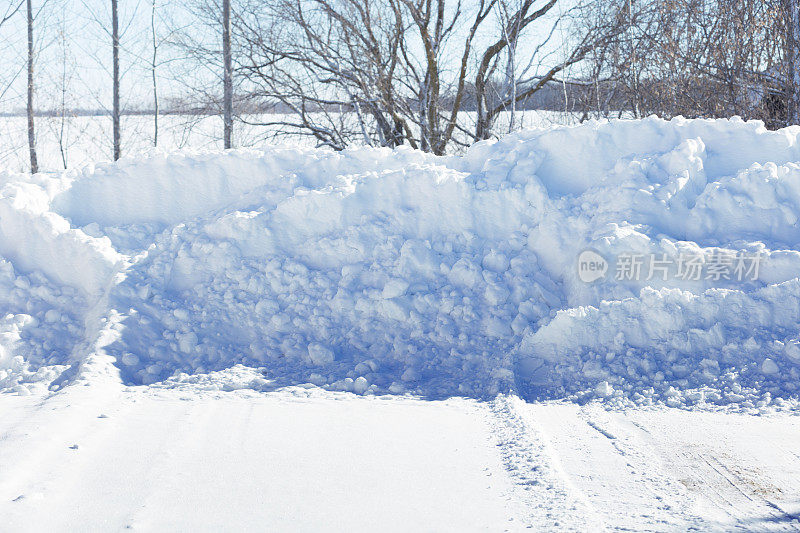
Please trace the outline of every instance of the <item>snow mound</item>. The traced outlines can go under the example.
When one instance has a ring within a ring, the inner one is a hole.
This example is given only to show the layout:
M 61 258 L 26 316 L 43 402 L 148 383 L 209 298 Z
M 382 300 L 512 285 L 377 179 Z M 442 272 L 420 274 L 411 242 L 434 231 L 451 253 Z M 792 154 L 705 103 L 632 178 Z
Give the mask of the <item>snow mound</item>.
M 0 372 L 13 373 L 11 360 L 32 365 L 69 364 L 89 355 L 76 346 L 92 346 L 92 316 L 119 315 L 119 334 L 104 350 L 115 357 L 123 379 L 131 383 L 175 383 L 242 364 L 256 368 L 271 383 L 316 385 L 355 392 L 486 396 L 514 388 L 526 397 L 600 398 L 612 402 L 762 406 L 793 404 L 800 393 L 800 151 L 797 127 L 769 133 L 758 122 L 650 119 L 523 132 L 473 146 L 463 156 L 437 157 L 405 149 L 354 149 L 338 152 L 283 147 L 212 154 L 161 154 L 48 178 L 4 175 L 0 203 L 0 287 L 17 291 L 1 303 Z M 674 267 L 687 257 L 702 258 L 703 276 L 682 278 L 676 271 L 651 272 L 654 257 Z M 585 252 L 607 263 L 601 276 L 587 282 L 578 262 Z M 623 257 L 645 258 L 640 276 L 619 276 Z M 751 262 L 749 270 L 713 275 L 714 261 Z M 47 322 L 48 305 L 60 315 Z

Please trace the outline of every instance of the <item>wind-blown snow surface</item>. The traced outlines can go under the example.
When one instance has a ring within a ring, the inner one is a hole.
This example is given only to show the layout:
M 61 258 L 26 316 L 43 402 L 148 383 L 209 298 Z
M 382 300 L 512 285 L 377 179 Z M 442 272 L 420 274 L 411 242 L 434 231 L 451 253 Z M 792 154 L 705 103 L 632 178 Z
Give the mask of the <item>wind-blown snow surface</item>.
M 794 407 L 800 390 L 800 127 L 769 133 L 758 122 L 649 119 L 530 131 L 475 145 L 460 157 L 437 157 L 406 149 L 354 149 L 338 153 L 287 147 L 210 154 L 174 153 L 86 168 L 52 177 L 0 173 L 0 387 L 21 389 L 54 380 L 67 365 L 75 369 L 98 351 L 114 356 L 126 383 L 198 381 L 200 374 L 243 364 L 263 369 L 263 376 L 289 384 L 310 382 L 340 391 L 484 396 L 515 389 L 525 397 L 601 398 L 612 402 Z M 615 280 L 613 276 L 589 285 L 578 278 L 577 257 L 588 248 L 610 259 L 623 253 L 680 254 L 760 253 L 763 259 L 757 280 Z M 229 385 L 259 389 L 261 379 Z

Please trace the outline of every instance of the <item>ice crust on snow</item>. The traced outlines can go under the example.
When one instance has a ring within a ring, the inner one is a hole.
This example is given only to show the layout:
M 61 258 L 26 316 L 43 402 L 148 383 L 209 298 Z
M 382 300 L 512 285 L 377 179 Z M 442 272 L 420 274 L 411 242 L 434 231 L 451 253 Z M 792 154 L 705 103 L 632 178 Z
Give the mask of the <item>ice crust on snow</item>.
M 47 176 L 0 174 L 0 387 L 16 387 L 41 369 L 80 363 L 97 332 L 89 318 L 105 314 L 119 316 L 119 333 L 104 350 L 115 357 L 123 379 L 131 383 L 176 382 L 241 364 L 261 368 L 265 378 L 288 384 L 308 383 L 351 392 L 483 396 L 514 388 L 526 397 L 562 397 L 638 403 L 737 405 L 754 408 L 796 402 L 800 380 L 800 127 L 771 132 L 755 121 L 648 119 L 524 132 L 477 144 L 460 156 L 437 157 L 407 149 L 352 149 L 341 152 L 283 147 L 254 151 L 161 154 Z M 588 248 L 609 259 L 624 253 L 665 255 L 758 252 L 763 258 L 758 280 L 615 280 L 612 276 L 588 285 L 578 278 L 577 256 Z

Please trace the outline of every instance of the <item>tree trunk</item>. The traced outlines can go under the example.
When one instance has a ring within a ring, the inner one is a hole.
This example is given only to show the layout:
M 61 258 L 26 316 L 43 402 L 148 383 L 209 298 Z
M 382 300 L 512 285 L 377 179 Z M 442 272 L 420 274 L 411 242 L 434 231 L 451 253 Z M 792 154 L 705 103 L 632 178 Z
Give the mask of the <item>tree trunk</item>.
M 484 81 L 479 77 L 475 86 L 476 88 L 476 102 L 477 108 L 475 134 L 475 140 L 478 141 L 489 139 L 491 131 L 491 124 L 488 115 L 488 106 L 486 102 L 486 89 Z
M 61 29 L 61 33 L 60 38 L 62 42 L 62 51 L 63 49 L 61 76 L 61 94 L 59 116 L 58 142 L 63 168 L 66 170 L 68 166 L 68 162 L 66 142 L 65 138 L 67 121 L 67 51 L 66 28 L 65 24 Z
M 629 50 L 630 57 L 631 95 L 631 105 L 634 118 L 638 119 L 641 118 L 641 96 L 639 86 L 638 63 L 636 45 L 637 42 L 633 34 L 634 27 L 633 12 L 633 0 L 628 0 L 627 11 L 628 18 Z
M 153 46 L 153 50 L 151 66 L 153 96 L 154 110 L 153 114 L 154 126 L 153 146 L 158 147 L 158 133 L 159 105 L 157 79 L 157 75 L 156 71 L 157 65 L 157 59 L 158 45 L 155 22 L 156 4 L 156 0 L 152 0 L 151 19 L 151 27 Z
M 232 108 L 232 95 L 233 91 L 232 84 L 231 32 L 230 9 L 230 0 L 223 0 L 223 29 L 222 33 L 223 47 L 224 76 L 223 80 L 224 90 L 223 100 L 224 138 L 224 148 L 229 150 L 232 146 L 233 113 Z
M 28 137 L 31 173 L 38 173 L 38 164 L 36 150 L 34 122 L 34 53 L 33 30 L 33 19 L 32 4 L 31 0 L 27 0 L 27 50 L 28 54 L 27 59 L 27 109 Z
M 113 128 L 113 137 L 114 161 L 118 160 L 121 156 L 120 135 L 120 90 L 119 67 L 119 36 L 118 13 L 118 0 L 111 0 L 112 8 L 112 44 L 113 66 L 113 108 L 112 112 Z
M 800 0 L 786 0 L 786 23 L 787 27 L 786 36 L 786 61 L 788 65 L 788 72 L 787 89 L 788 103 L 787 125 L 800 124 L 800 65 L 797 64 L 800 59 Z

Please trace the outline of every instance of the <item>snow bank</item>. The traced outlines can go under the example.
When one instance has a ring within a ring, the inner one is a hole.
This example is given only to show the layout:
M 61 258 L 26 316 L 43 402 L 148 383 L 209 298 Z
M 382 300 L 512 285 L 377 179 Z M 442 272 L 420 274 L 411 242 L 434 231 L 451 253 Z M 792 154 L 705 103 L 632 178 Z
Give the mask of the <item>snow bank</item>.
M 474 146 L 462 156 L 436 157 L 409 150 L 355 149 L 339 153 L 285 147 L 211 154 L 177 153 L 95 167 L 51 178 L 4 176 L 0 206 L 0 253 L 9 267 L 8 284 L 30 275 L 50 291 L 67 290 L 82 302 L 55 295 L 50 304 L 78 315 L 99 304 L 122 319 L 119 339 L 107 347 L 129 383 L 149 383 L 246 364 L 283 383 L 313 383 L 340 391 L 483 395 L 514 388 L 527 397 L 604 398 L 608 401 L 735 404 L 751 407 L 795 401 L 800 368 L 800 167 L 799 128 L 768 132 L 757 122 L 647 119 L 524 132 Z M 0 356 L 0 369 L 15 353 L 36 366 L 81 358 L 67 347 L 86 330 L 71 337 L 22 308 L 20 295 L 2 304 L 16 326 Z M 629 277 L 614 275 L 626 256 L 660 258 L 674 266 L 685 257 L 702 258 L 705 274 L 693 280 L 670 272 Z M 758 268 L 743 277 L 708 275 L 719 258 L 758 258 Z M 44 357 L 34 344 L 18 347 L 27 331 L 62 341 L 61 356 Z M 587 249 L 607 263 L 604 276 L 587 284 L 577 260 Z M 24 234 L 39 245 L 27 250 Z

